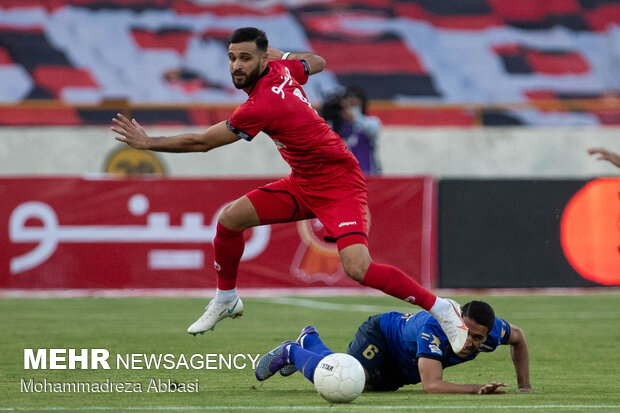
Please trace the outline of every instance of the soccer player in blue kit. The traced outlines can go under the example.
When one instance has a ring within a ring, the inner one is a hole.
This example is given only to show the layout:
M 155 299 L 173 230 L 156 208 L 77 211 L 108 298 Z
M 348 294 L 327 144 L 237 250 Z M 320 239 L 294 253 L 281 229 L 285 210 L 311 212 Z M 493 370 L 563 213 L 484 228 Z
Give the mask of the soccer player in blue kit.
M 483 301 L 472 301 L 462 307 L 462 316 L 469 329 L 467 341 L 462 351 L 455 354 L 448 343 L 448 339 L 436 320 L 426 310 L 415 314 L 392 312 L 371 316 L 360 326 L 347 351 L 363 365 L 366 376 L 365 391 L 394 391 L 407 384 L 421 383 L 425 393 L 463 393 L 480 394 L 505 393 L 506 383 L 492 381 L 486 384 L 457 384 L 443 380 L 443 369 L 475 359 L 482 352 L 491 352 L 501 345 L 509 345 L 519 392 L 531 392 L 528 349 L 523 330 L 496 316 L 492 307 Z M 297 341 L 286 341 L 260 359 L 256 371 L 257 380 L 265 380 L 279 371 L 286 377 L 299 370 L 308 380 L 313 381 L 314 371 L 321 359 L 333 352 L 321 340 L 315 327 L 307 326 L 302 331 Z

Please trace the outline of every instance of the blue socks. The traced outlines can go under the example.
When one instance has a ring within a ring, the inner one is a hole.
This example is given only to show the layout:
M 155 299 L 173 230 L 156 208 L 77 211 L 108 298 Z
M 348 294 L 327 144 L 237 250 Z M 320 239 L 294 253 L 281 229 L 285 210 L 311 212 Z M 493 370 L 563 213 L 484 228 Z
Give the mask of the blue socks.
M 328 348 L 321 340 L 318 334 L 313 333 L 311 334 L 307 334 L 303 339 L 301 345 L 303 348 L 324 357 L 334 352 Z
M 302 343 L 303 347 L 295 344 L 291 344 L 289 352 L 289 359 L 296 367 L 309 381 L 313 382 L 314 372 L 319 362 L 328 355 L 333 353 L 320 339 L 318 334 L 307 334 L 304 338 Z
M 296 367 L 309 381 L 313 382 L 314 372 L 318 364 L 323 357 L 317 354 L 307 350 L 298 345 L 294 344 L 290 346 L 289 359 Z

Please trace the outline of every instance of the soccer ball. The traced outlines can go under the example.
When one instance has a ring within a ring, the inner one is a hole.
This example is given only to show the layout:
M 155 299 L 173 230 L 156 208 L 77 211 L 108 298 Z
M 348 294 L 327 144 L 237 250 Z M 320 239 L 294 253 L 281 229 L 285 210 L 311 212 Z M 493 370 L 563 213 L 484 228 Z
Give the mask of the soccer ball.
M 365 384 L 365 373 L 363 368 L 359 361 L 350 355 L 342 353 L 334 353 L 327 356 L 320 361 L 317 366 L 314 373 L 314 385 L 319 394 L 327 401 L 333 403 L 346 403 L 350 402 L 359 396 L 363 391 Z

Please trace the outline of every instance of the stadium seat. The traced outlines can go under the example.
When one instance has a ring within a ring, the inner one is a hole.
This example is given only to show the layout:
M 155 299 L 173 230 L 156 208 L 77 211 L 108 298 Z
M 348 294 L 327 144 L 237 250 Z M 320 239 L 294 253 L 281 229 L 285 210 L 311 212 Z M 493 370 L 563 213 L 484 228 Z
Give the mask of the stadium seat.
M 325 94 L 353 83 L 364 87 L 370 99 L 406 103 L 421 101 L 443 104 L 462 103 L 493 104 L 497 103 L 536 104 L 537 100 L 564 100 L 570 97 L 603 98 L 619 94 L 620 40 L 620 0 L 521 0 L 472 0 L 360 1 L 280 2 L 268 5 L 238 4 L 223 1 L 195 2 L 188 0 L 10 0 L 0 2 L 0 69 L 7 75 L 0 77 L 0 103 L 37 99 L 55 99 L 72 103 L 119 99 L 143 103 L 239 103 L 245 95 L 232 87 L 226 61 L 226 38 L 239 25 L 258 25 L 267 32 L 271 44 L 283 50 L 313 50 L 327 59 L 326 71 L 310 79 L 306 91 L 311 101 L 321 100 Z M 586 117 L 534 116 L 506 111 L 496 116 L 488 112 L 484 119 L 546 123 L 548 118 L 575 123 L 595 121 L 604 124 L 616 122 L 620 108 L 591 109 Z M 179 88 L 165 81 L 165 72 L 184 69 L 204 80 L 204 87 Z M 455 125 L 470 121 L 455 114 Z M 401 112 L 384 116 L 393 119 L 404 119 Z

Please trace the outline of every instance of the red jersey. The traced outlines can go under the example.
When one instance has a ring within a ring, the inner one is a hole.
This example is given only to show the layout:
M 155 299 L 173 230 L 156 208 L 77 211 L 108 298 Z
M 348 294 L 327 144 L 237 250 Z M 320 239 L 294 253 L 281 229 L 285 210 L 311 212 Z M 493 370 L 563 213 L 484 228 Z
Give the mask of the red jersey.
M 268 67 L 249 94 L 248 100 L 236 109 L 227 124 L 228 128 L 241 138 L 250 141 L 261 131 L 265 132 L 274 142 L 284 160 L 288 163 L 292 170 L 292 175 L 298 182 L 318 181 L 339 176 L 358 167 L 358 161 L 347 148 L 343 141 L 318 114 L 312 107 L 300 85 L 305 84 L 308 79 L 305 65 L 299 59 L 270 61 Z

